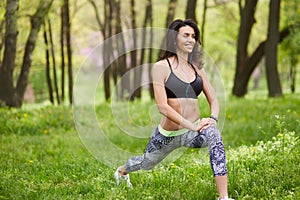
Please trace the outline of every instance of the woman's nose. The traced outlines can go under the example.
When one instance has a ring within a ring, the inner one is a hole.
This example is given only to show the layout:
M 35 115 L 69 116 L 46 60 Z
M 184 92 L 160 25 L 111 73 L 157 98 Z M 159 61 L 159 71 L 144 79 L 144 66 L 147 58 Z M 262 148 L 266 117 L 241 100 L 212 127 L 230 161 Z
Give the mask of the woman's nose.
M 190 42 L 194 42 L 195 40 L 192 36 L 190 37 L 188 37 L 188 41 Z

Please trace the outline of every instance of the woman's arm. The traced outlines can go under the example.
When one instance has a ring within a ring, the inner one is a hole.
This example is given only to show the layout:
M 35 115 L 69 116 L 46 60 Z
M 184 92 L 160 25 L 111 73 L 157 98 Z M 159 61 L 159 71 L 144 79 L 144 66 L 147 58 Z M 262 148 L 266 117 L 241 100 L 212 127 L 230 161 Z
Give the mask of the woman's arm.
M 203 81 L 203 91 L 205 95 L 210 106 L 210 111 L 211 116 L 215 117 L 217 120 L 219 113 L 219 104 L 216 93 L 211 84 L 203 68 L 199 70 L 197 70 Z
M 152 68 L 152 73 L 153 85 L 155 100 L 158 107 L 159 112 L 166 117 L 177 124 L 188 129 L 193 131 L 197 131 L 200 129 L 199 127 L 188 120 L 184 118 L 170 106 L 169 105 L 167 99 L 165 88 L 165 81 L 168 76 L 169 76 L 170 70 L 168 66 L 162 63 L 164 61 L 160 61 L 160 62 L 154 64 Z

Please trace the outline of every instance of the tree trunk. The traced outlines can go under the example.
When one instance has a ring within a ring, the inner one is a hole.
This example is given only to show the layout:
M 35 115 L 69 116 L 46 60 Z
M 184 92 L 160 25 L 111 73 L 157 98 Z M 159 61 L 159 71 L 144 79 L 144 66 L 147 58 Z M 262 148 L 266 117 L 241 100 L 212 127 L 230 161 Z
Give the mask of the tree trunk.
M 104 70 L 104 84 L 105 96 L 105 100 L 109 100 L 110 96 L 111 96 L 110 87 L 110 81 L 111 71 L 109 66 L 108 68 L 108 63 L 109 65 L 110 61 L 111 43 L 104 42 L 103 49 L 104 47 L 105 51 L 103 51 L 103 56 Z M 111 28 L 112 22 L 112 15 L 110 6 L 110 2 L 109 0 L 105 0 L 105 14 L 104 12 L 105 20 L 103 28 L 102 26 L 104 38 L 105 40 L 111 36 L 112 30 L 112 26 Z
M 65 27 L 67 26 L 65 18 L 65 7 L 66 6 L 62 5 L 61 10 L 61 26 L 60 39 L 61 63 L 61 98 L 63 102 L 65 98 L 65 52 L 64 48 L 65 36 L 66 35 L 64 26 Z
M 98 12 L 97 6 L 94 0 L 88 0 L 91 4 L 93 8 L 95 13 L 96 21 L 103 36 L 104 40 L 108 39 L 111 36 L 112 32 L 112 17 L 113 15 L 111 5 L 112 7 L 112 4 L 110 0 L 104 0 L 104 22 L 101 22 L 100 15 L 99 10 Z M 107 66 L 110 62 L 110 57 L 112 45 L 105 42 L 103 44 L 103 49 L 105 49 L 102 54 L 103 58 L 104 76 L 103 85 L 104 83 L 105 100 L 109 100 L 110 96 L 111 96 L 110 85 L 111 69 Z
M 148 70 L 149 84 L 150 82 L 149 87 L 150 96 L 153 100 L 154 96 L 154 91 L 153 86 L 151 73 L 152 69 L 153 58 L 153 48 L 149 49 L 149 53 L 148 62 L 149 63 Z M 149 8 L 149 19 L 150 27 L 150 31 L 149 46 L 152 46 L 153 42 L 153 28 L 152 7 L 152 0 L 148 0 L 150 5 Z
M 53 104 L 54 104 L 53 91 L 51 78 L 50 71 L 50 62 L 49 49 L 48 38 L 46 29 L 46 25 L 44 23 L 44 35 L 45 51 L 46 67 L 46 80 L 48 88 L 49 98 L 50 102 Z
M 151 6 L 152 8 L 151 2 L 152 1 L 148 0 L 147 3 L 146 9 L 145 16 L 143 24 L 144 30 L 143 28 L 142 41 L 142 45 L 141 54 L 139 66 L 143 65 L 145 58 L 145 53 L 146 49 L 144 48 L 146 44 L 147 38 L 147 33 L 146 28 L 149 21 L 151 17 Z M 138 74 L 138 78 L 140 79 L 135 80 L 135 83 L 137 83 L 137 85 L 135 88 L 134 96 L 138 98 L 141 98 L 141 91 L 142 87 L 141 83 L 142 73 L 142 68 L 140 67 L 136 69 L 135 70 L 136 74 Z
M 240 73 L 239 82 L 242 86 L 243 84 L 246 89 L 248 85 L 248 83 L 252 73 L 257 65 L 261 60 L 264 55 L 265 51 L 265 47 L 266 41 L 262 41 L 255 50 L 250 57 L 247 58 L 245 62 L 245 66 L 248 66 Z M 288 27 L 287 27 L 280 32 L 280 37 L 278 42 L 280 43 L 282 41 L 289 35 L 293 25 L 292 25 Z
M 290 88 L 292 93 L 295 93 L 296 87 L 296 72 L 297 74 L 296 67 L 297 61 L 293 61 L 296 59 L 291 58 L 290 65 L 290 77 L 291 81 Z
M 118 59 L 118 66 L 117 68 L 119 77 L 122 77 L 126 72 L 126 56 L 127 58 L 125 48 L 126 50 L 123 34 L 120 34 L 117 38 L 116 44 L 118 53 L 120 56 Z M 117 99 L 120 100 L 124 99 L 125 95 L 125 93 L 124 91 L 129 88 L 128 85 L 128 81 L 123 78 L 121 78 L 121 83 L 120 88 L 118 88 L 116 89 L 117 93 Z M 120 1 L 117 1 L 116 8 L 117 15 L 116 16 L 116 32 L 117 34 L 122 32 L 121 19 L 121 8 Z
M 17 104 L 16 99 L 13 81 L 13 72 L 15 64 L 16 50 L 17 38 L 18 32 L 17 28 L 18 8 L 18 0 L 7 0 L 6 9 L 6 22 L 5 43 L 4 56 L 2 66 L 0 66 L 0 101 L 3 101 L 5 105 L 9 106 L 13 106 Z
M 50 1 L 41 1 L 39 6 L 38 6 L 37 10 L 31 19 L 31 28 L 28 39 L 26 44 L 25 49 L 22 66 L 21 69 L 21 73 L 18 79 L 16 91 L 17 93 L 17 102 L 16 107 L 20 107 L 22 104 L 22 102 L 24 94 L 28 81 L 29 74 L 32 60 L 32 52 L 34 51 L 36 40 L 38 36 L 38 33 L 42 24 L 43 24 L 45 16 L 46 16 L 53 2 L 53 0 L 48 0 Z
M 205 28 L 206 20 L 207 4 L 207 0 L 204 0 L 203 13 L 202 19 L 201 34 L 201 39 L 200 41 L 203 48 L 204 46 L 204 38 Z
M 279 29 L 280 7 L 280 0 L 271 0 L 270 3 L 269 25 L 268 28 L 268 37 L 266 43 L 265 51 L 266 59 L 266 71 L 268 87 L 269 92 L 269 96 L 272 97 L 282 96 L 282 92 L 279 75 L 277 67 L 277 51 L 278 47 L 277 47 L 279 39 Z
M 118 4 L 115 0 L 110 0 L 110 4 L 111 22 L 111 31 L 110 35 L 112 36 L 117 34 L 117 19 L 118 9 Z M 110 55 L 113 59 L 113 60 L 110 67 L 112 67 L 111 68 L 113 83 L 116 87 L 117 83 L 118 75 L 119 75 L 118 68 L 118 58 L 115 59 L 114 54 L 113 56 L 113 52 L 115 49 L 116 51 L 115 46 L 117 42 L 118 41 L 114 40 L 112 42 L 112 54 Z M 116 92 L 118 92 L 118 88 L 114 88 L 116 89 Z
M 131 94 L 130 98 L 129 96 L 130 100 L 134 100 L 137 96 L 136 95 L 136 90 L 139 86 L 139 83 L 141 79 L 141 74 L 140 70 L 135 69 L 137 65 L 137 52 L 136 48 L 137 46 L 137 42 L 136 23 L 136 19 L 135 4 L 135 0 L 131 0 L 131 20 L 132 30 L 133 38 L 132 36 L 133 44 L 133 51 L 131 51 L 130 55 L 131 59 L 130 66 L 131 64 L 131 69 L 133 68 L 134 70 L 129 71 L 131 72 L 129 73 L 133 73 L 133 82 L 131 86 L 130 91 L 134 90 L 133 94 Z
M 174 19 L 177 2 L 177 0 L 169 0 L 168 8 L 168 12 L 167 14 L 165 27 L 168 28 L 169 28 L 170 23 L 171 24 Z M 159 58 L 162 53 L 163 51 L 164 53 L 164 48 L 165 44 L 164 41 L 163 41 L 160 47 L 160 49 L 158 53 L 158 56 Z
M 166 22 L 166 28 L 168 28 L 171 23 L 174 19 L 175 13 L 176 8 L 177 0 L 170 0 L 168 6 L 168 12 Z
M 59 93 L 58 84 L 56 68 L 56 63 L 54 47 L 52 32 L 52 29 L 50 19 L 48 19 L 49 36 L 50 41 L 50 45 L 52 60 L 53 67 L 53 71 L 54 85 L 56 97 L 57 103 L 60 104 L 60 97 Z
M 236 64 L 236 68 L 234 81 L 233 92 L 232 90 L 233 95 L 240 97 L 244 96 L 247 92 L 247 82 L 242 82 L 243 76 L 242 77 L 243 71 L 249 66 L 245 65 L 248 54 L 247 49 L 251 32 L 253 25 L 255 21 L 254 15 L 257 3 L 257 0 L 246 0 L 246 2 L 245 6 L 241 11 L 241 17 L 239 31 L 238 38 L 237 51 Z
M 65 27 L 66 39 L 67 56 L 68 66 L 68 85 L 69 99 L 69 103 L 72 104 L 73 98 L 73 73 L 72 56 L 71 37 L 71 24 L 69 10 L 69 0 L 64 0 L 65 22 L 67 26 Z
M 188 0 L 185 14 L 186 18 L 187 19 L 191 19 L 195 21 L 197 24 L 196 15 L 196 10 L 197 0 Z

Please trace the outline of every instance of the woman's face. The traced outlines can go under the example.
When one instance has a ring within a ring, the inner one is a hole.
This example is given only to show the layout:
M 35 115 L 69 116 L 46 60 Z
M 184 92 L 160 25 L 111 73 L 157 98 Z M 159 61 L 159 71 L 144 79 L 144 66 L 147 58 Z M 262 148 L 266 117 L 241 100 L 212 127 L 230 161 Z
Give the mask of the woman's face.
M 192 52 L 196 41 L 195 38 L 195 33 L 193 28 L 189 26 L 184 26 L 179 29 L 177 39 L 177 51 L 179 51 L 182 53 L 190 53 Z

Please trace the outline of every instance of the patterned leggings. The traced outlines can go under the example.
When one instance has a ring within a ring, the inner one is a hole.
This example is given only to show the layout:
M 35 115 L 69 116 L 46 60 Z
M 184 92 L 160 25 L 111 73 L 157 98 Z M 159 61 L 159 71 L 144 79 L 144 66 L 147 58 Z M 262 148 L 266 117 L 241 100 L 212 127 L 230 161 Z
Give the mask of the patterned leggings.
M 204 130 L 200 132 L 189 131 L 181 135 L 172 137 L 167 137 L 161 134 L 158 130 L 158 128 L 155 129 L 149 142 L 146 149 L 145 153 L 141 156 L 136 156 L 131 158 L 125 163 L 124 167 L 127 172 L 131 172 L 136 171 L 141 169 L 146 170 L 150 170 L 160 162 L 170 153 L 177 148 L 182 147 L 197 148 L 201 148 L 208 147 L 210 156 L 210 161 L 212 169 L 214 176 L 222 176 L 227 174 L 226 163 L 226 157 L 221 135 L 219 131 L 216 127 L 209 127 Z

